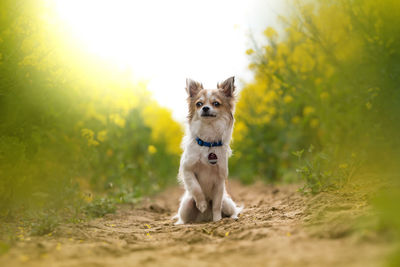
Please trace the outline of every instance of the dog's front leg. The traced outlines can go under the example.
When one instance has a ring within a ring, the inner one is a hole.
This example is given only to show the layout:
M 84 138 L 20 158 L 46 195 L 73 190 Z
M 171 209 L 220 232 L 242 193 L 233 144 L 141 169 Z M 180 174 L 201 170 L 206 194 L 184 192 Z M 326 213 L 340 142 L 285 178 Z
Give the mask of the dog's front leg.
M 213 208 L 212 206 L 213 214 L 213 221 L 219 221 L 222 217 L 222 203 L 225 190 L 225 182 L 227 178 L 228 174 L 228 164 L 227 157 L 221 157 L 221 160 L 219 165 L 217 182 L 214 188 L 213 201 Z
M 205 196 L 197 179 L 195 175 L 192 171 L 185 169 L 183 171 L 184 180 L 186 188 L 193 197 L 196 203 L 196 207 L 203 213 L 207 208 L 207 203 L 205 199 Z
M 219 180 L 215 187 L 214 188 L 213 200 L 212 202 L 213 220 L 214 222 L 219 221 L 222 217 L 222 201 L 224 190 L 224 184 L 225 186 L 224 180 Z

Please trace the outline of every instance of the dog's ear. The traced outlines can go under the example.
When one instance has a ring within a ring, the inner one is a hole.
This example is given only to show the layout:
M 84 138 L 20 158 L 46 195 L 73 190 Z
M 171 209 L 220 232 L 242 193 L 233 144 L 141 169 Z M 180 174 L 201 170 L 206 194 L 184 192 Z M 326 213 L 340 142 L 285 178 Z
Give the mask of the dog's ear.
M 219 83 L 217 84 L 217 88 L 223 92 L 227 97 L 232 97 L 234 94 L 235 87 L 234 83 L 235 77 L 233 76 L 223 81 L 225 82 Z
M 195 81 L 188 78 L 186 80 L 186 90 L 189 96 L 192 97 L 196 95 L 199 91 L 203 89 L 203 85 L 200 83 Z

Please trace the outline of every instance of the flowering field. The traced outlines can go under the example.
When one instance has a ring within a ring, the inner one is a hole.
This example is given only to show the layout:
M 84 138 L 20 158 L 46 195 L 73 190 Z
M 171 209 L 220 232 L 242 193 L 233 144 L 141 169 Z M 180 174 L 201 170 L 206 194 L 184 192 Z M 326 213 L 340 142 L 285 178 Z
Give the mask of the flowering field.
M 58 221 L 60 213 L 77 220 L 83 208 L 95 201 L 103 203 L 105 195 L 117 202 L 135 201 L 141 196 L 157 191 L 175 179 L 180 150 L 179 145 L 182 134 L 182 126 L 173 120 L 170 111 L 158 105 L 146 89 L 146 83 L 132 81 L 130 75 L 86 53 L 65 36 L 59 34 L 62 29 L 56 16 L 50 12 L 52 8 L 51 1 L 2 1 L 0 5 L 1 10 L 0 51 L 0 177 L 0 217 L 11 220 L 29 217 L 41 217 L 40 211 Z
M 252 62 L 249 67 L 255 73 L 254 81 L 246 85 L 241 94 L 236 113 L 237 121 L 234 136 L 234 149 L 236 153 L 232 166 L 243 181 L 250 182 L 258 178 L 270 181 L 286 180 L 291 181 L 298 175 L 292 172 L 297 168 L 307 183 L 307 190 L 317 192 L 333 187 L 340 187 L 358 167 L 365 166 L 381 168 L 381 163 L 393 162 L 399 153 L 399 140 L 397 132 L 399 128 L 400 100 L 399 82 L 400 76 L 399 60 L 400 30 L 398 13 L 400 6 L 396 1 L 384 1 L 380 2 L 364 0 L 360 1 L 322 1 L 290 2 L 292 9 L 289 14 L 280 18 L 280 29 L 267 28 L 264 33 L 265 43 L 256 43 L 247 52 Z M 309 167 L 299 169 L 299 160 L 306 165 L 307 159 Z

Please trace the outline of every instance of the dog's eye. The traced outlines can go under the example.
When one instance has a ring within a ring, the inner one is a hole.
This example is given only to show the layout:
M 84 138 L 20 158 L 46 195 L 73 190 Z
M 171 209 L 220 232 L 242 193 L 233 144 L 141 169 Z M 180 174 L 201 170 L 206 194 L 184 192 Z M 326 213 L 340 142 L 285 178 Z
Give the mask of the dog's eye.
M 204 104 L 201 102 L 197 102 L 196 105 L 198 107 L 200 107 Z
M 215 101 L 214 103 L 213 101 L 213 105 L 216 107 L 220 106 L 221 104 L 220 103 Z

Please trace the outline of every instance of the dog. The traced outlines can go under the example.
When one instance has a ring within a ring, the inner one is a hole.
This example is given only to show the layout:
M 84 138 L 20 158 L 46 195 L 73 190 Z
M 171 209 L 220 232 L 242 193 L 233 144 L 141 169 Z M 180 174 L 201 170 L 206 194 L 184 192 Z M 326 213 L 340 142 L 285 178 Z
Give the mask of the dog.
M 180 201 L 176 224 L 181 224 L 214 221 L 219 221 L 223 217 L 237 218 L 243 207 L 238 207 L 226 191 L 226 183 L 228 176 L 228 158 L 232 153 L 229 145 L 231 140 L 234 121 L 235 95 L 234 77 L 230 77 L 223 82 L 217 84 L 217 89 L 204 89 L 202 84 L 186 78 L 186 89 L 189 108 L 188 121 L 188 128 L 182 142 L 183 153 L 181 157 L 178 179 L 184 186 L 185 192 Z

